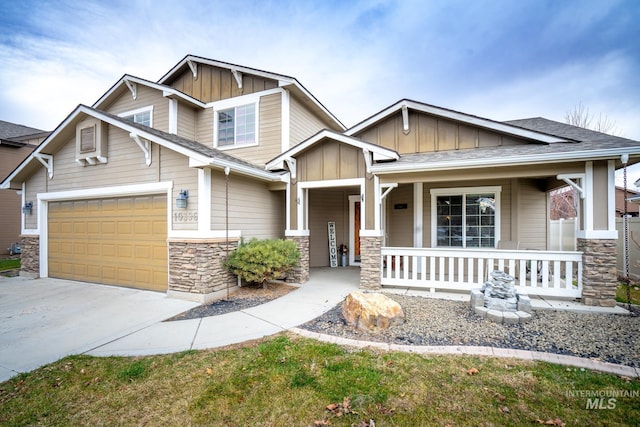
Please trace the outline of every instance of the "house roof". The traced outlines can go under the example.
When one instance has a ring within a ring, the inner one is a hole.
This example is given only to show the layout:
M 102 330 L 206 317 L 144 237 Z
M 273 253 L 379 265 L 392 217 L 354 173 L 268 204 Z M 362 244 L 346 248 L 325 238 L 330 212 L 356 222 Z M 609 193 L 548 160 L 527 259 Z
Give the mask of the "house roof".
M 170 81 L 188 67 L 190 63 L 200 63 L 216 67 L 258 76 L 278 81 L 279 87 L 286 87 L 295 95 L 311 102 L 311 107 L 326 116 L 337 130 L 345 130 L 346 128 L 339 119 L 335 116 L 313 95 L 294 77 L 244 66 L 192 55 L 187 55 L 180 61 L 157 82 L 163 85 Z
M 139 84 L 162 92 L 163 96 L 174 99 L 177 99 L 199 108 L 205 108 L 206 104 L 170 86 L 152 82 L 141 78 L 126 74 L 117 82 L 97 101 L 93 104 L 92 108 L 99 108 L 112 97 L 115 92 L 122 87 L 131 84 Z
M 270 161 L 265 166 L 267 170 L 277 170 L 282 168 L 282 164 L 285 159 L 294 157 L 300 153 L 308 149 L 326 138 L 362 149 L 367 150 L 373 154 L 373 161 L 381 161 L 396 160 L 400 157 L 396 151 L 374 144 L 369 143 L 353 137 L 329 130 L 324 129 L 309 138 L 286 151 Z
M 433 152 L 402 155 L 398 161 L 390 163 L 372 165 L 372 172 L 377 173 L 404 172 L 466 168 L 475 168 L 497 166 L 509 166 L 567 162 L 583 160 L 612 159 L 616 158 L 623 154 L 640 156 L 640 142 L 631 140 L 620 141 L 616 140 L 607 141 L 555 144 L 528 144 Z
M 572 142 L 572 138 L 568 137 L 562 137 L 539 130 L 530 129 L 520 126 L 515 126 L 505 122 L 500 122 L 477 116 L 468 114 L 453 110 L 407 99 L 402 99 L 361 122 L 346 131 L 345 135 L 354 135 L 380 123 L 383 120 L 401 111 L 405 108 L 416 111 L 421 112 L 475 126 L 505 134 L 522 138 L 538 143 L 561 143 Z
M 22 125 L 0 120 L 0 144 L 4 144 L 14 146 L 22 146 L 26 145 L 23 141 L 28 139 L 46 136 L 48 132 L 38 129 Z
M 197 166 L 212 166 L 220 168 L 230 167 L 233 172 L 268 181 L 280 181 L 281 175 L 267 171 L 260 167 L 245 161 L 238 159 L 219 150 L 208 147 L 200 143 L 133 122 L 112 114 L 108 113 L 83 105 L 79 105 L 51 134 L 47 139 L 0 184 L 0 188 L 10 188 L 13 180 L 20 179 L 23 173 L 27 173 L 40 163 L 34 158 L 34 154 L 52 154 L 60 144 L 64 144 L 68 139 L 64 138 L 72 127 L 75 133 L 74 123 L 78 122 L 89 116 L 110 124 L 130 133 L 135 134 L 154 143 L 168 148 L 187 156 Z

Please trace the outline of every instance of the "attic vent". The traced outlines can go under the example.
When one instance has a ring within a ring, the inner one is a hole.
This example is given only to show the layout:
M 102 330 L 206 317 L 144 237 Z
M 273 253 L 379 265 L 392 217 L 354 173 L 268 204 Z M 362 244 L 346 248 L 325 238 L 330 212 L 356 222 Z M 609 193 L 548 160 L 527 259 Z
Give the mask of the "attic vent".
M 81 129 L 81 133 L 80 152 L 83 153 L 95 151 L 96 146 L 95 141 L 95 125 L 93 126 Z

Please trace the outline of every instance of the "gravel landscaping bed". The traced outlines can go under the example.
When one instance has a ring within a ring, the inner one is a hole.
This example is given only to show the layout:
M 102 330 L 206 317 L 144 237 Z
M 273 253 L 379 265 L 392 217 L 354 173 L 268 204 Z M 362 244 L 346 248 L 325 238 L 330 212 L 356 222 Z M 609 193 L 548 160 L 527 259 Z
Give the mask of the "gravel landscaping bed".
M 216 301 L 209 304 L 203 304 L 164 321 L 168 321 L 185 320 L 213 316 L 220 315 L 235 311 L 239 311 L 263 304 L 287 294 L 297 289 L 297 287 L 280 282 L 267 283 L 265 288 L 254 285 L 246 285 L 241 287 L 231 294 L 229 298 Z
M 589 314 L 564 311 L 536 310 L 530 323 L 514 325 L 501 325 L 479 317 L 469 308 L 469 303 L 420 297 L 389 294 L 388 296 L 400 304 L 406 314 L 404 324 L 379 333 L 364 333 L 346 324 L 341 312 L 341 303 L 320 317 L 300 327 L 315 332 L 348 338 L 406 345 L 453 345 L 486 346 L 548 352 L 589 358 L 636 367 L 640 367 L 640 309 L 636 306 L 630 315 Z

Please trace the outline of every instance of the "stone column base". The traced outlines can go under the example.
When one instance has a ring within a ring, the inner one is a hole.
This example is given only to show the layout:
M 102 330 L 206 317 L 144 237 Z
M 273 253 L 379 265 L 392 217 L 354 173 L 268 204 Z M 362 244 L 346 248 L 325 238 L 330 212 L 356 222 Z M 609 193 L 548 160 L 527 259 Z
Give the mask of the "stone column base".
M 612 239 L 589 239 L 577 238 L 577 250 L 583 252 L 582 281 L 583 285 L 582 300 L 585 305 L 595 306 L 612 307 L 616 305 L 615 297 L 617 284 L 616 265 L 616 249 L 617 241 Z
M 300 258 L 298 266 L 293 268 L 288 274 L 286 281 L 289 283 L 295 283 L 299 284 L 306 283 L 309 278 L 310 265 L 309 256 L 309 236 L 289 236 L 285 238 L 288 240 L 294 241 L 300 254 Z
M 360 276 L 360 289 L 369 290 L 377 290 L 381 289 L 381 255 L 382 237 L 364 237 L 360 236 L 360 253 L 361 257 Z
M 233 293 L 237 288 L 237 278 L 224 267 L 223 263 L 227 256 L 225 239 L 169 239 L 168 243 L 169 249 L 169 277 L 168 296 L 203 303 L 208 303 L 215 300 L 225 298 L 228 290 Z M 229 244 L 229 253 L 238 248 L 238 239 L 230 239 Z
M 39 278 L 40 267 L 39 258 L 39 243 L 40 237 L 37 235 L 21 235 L 20 237 L 21 255 L 20 253 L 21 265 L 20 276 L 31 278 Z

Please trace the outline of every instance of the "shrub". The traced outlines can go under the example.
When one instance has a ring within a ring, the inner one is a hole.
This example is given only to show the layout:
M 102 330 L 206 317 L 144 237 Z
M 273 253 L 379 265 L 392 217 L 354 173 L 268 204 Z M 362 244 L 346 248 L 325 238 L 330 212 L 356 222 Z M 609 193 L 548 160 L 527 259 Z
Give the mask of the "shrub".
M 234 251 L 230 253 L 225 266 L 231 273 L 236 275 L 243 279 L 248 283 L 257 283 L 265 286 L 267 282 L 279 278 L 286 272 L 293 267 L 297 265 L 300 255 L 294 242 L 287 240 L 275 239 L 261 240 L 253 239 L 249 242 L 241 245 Z

